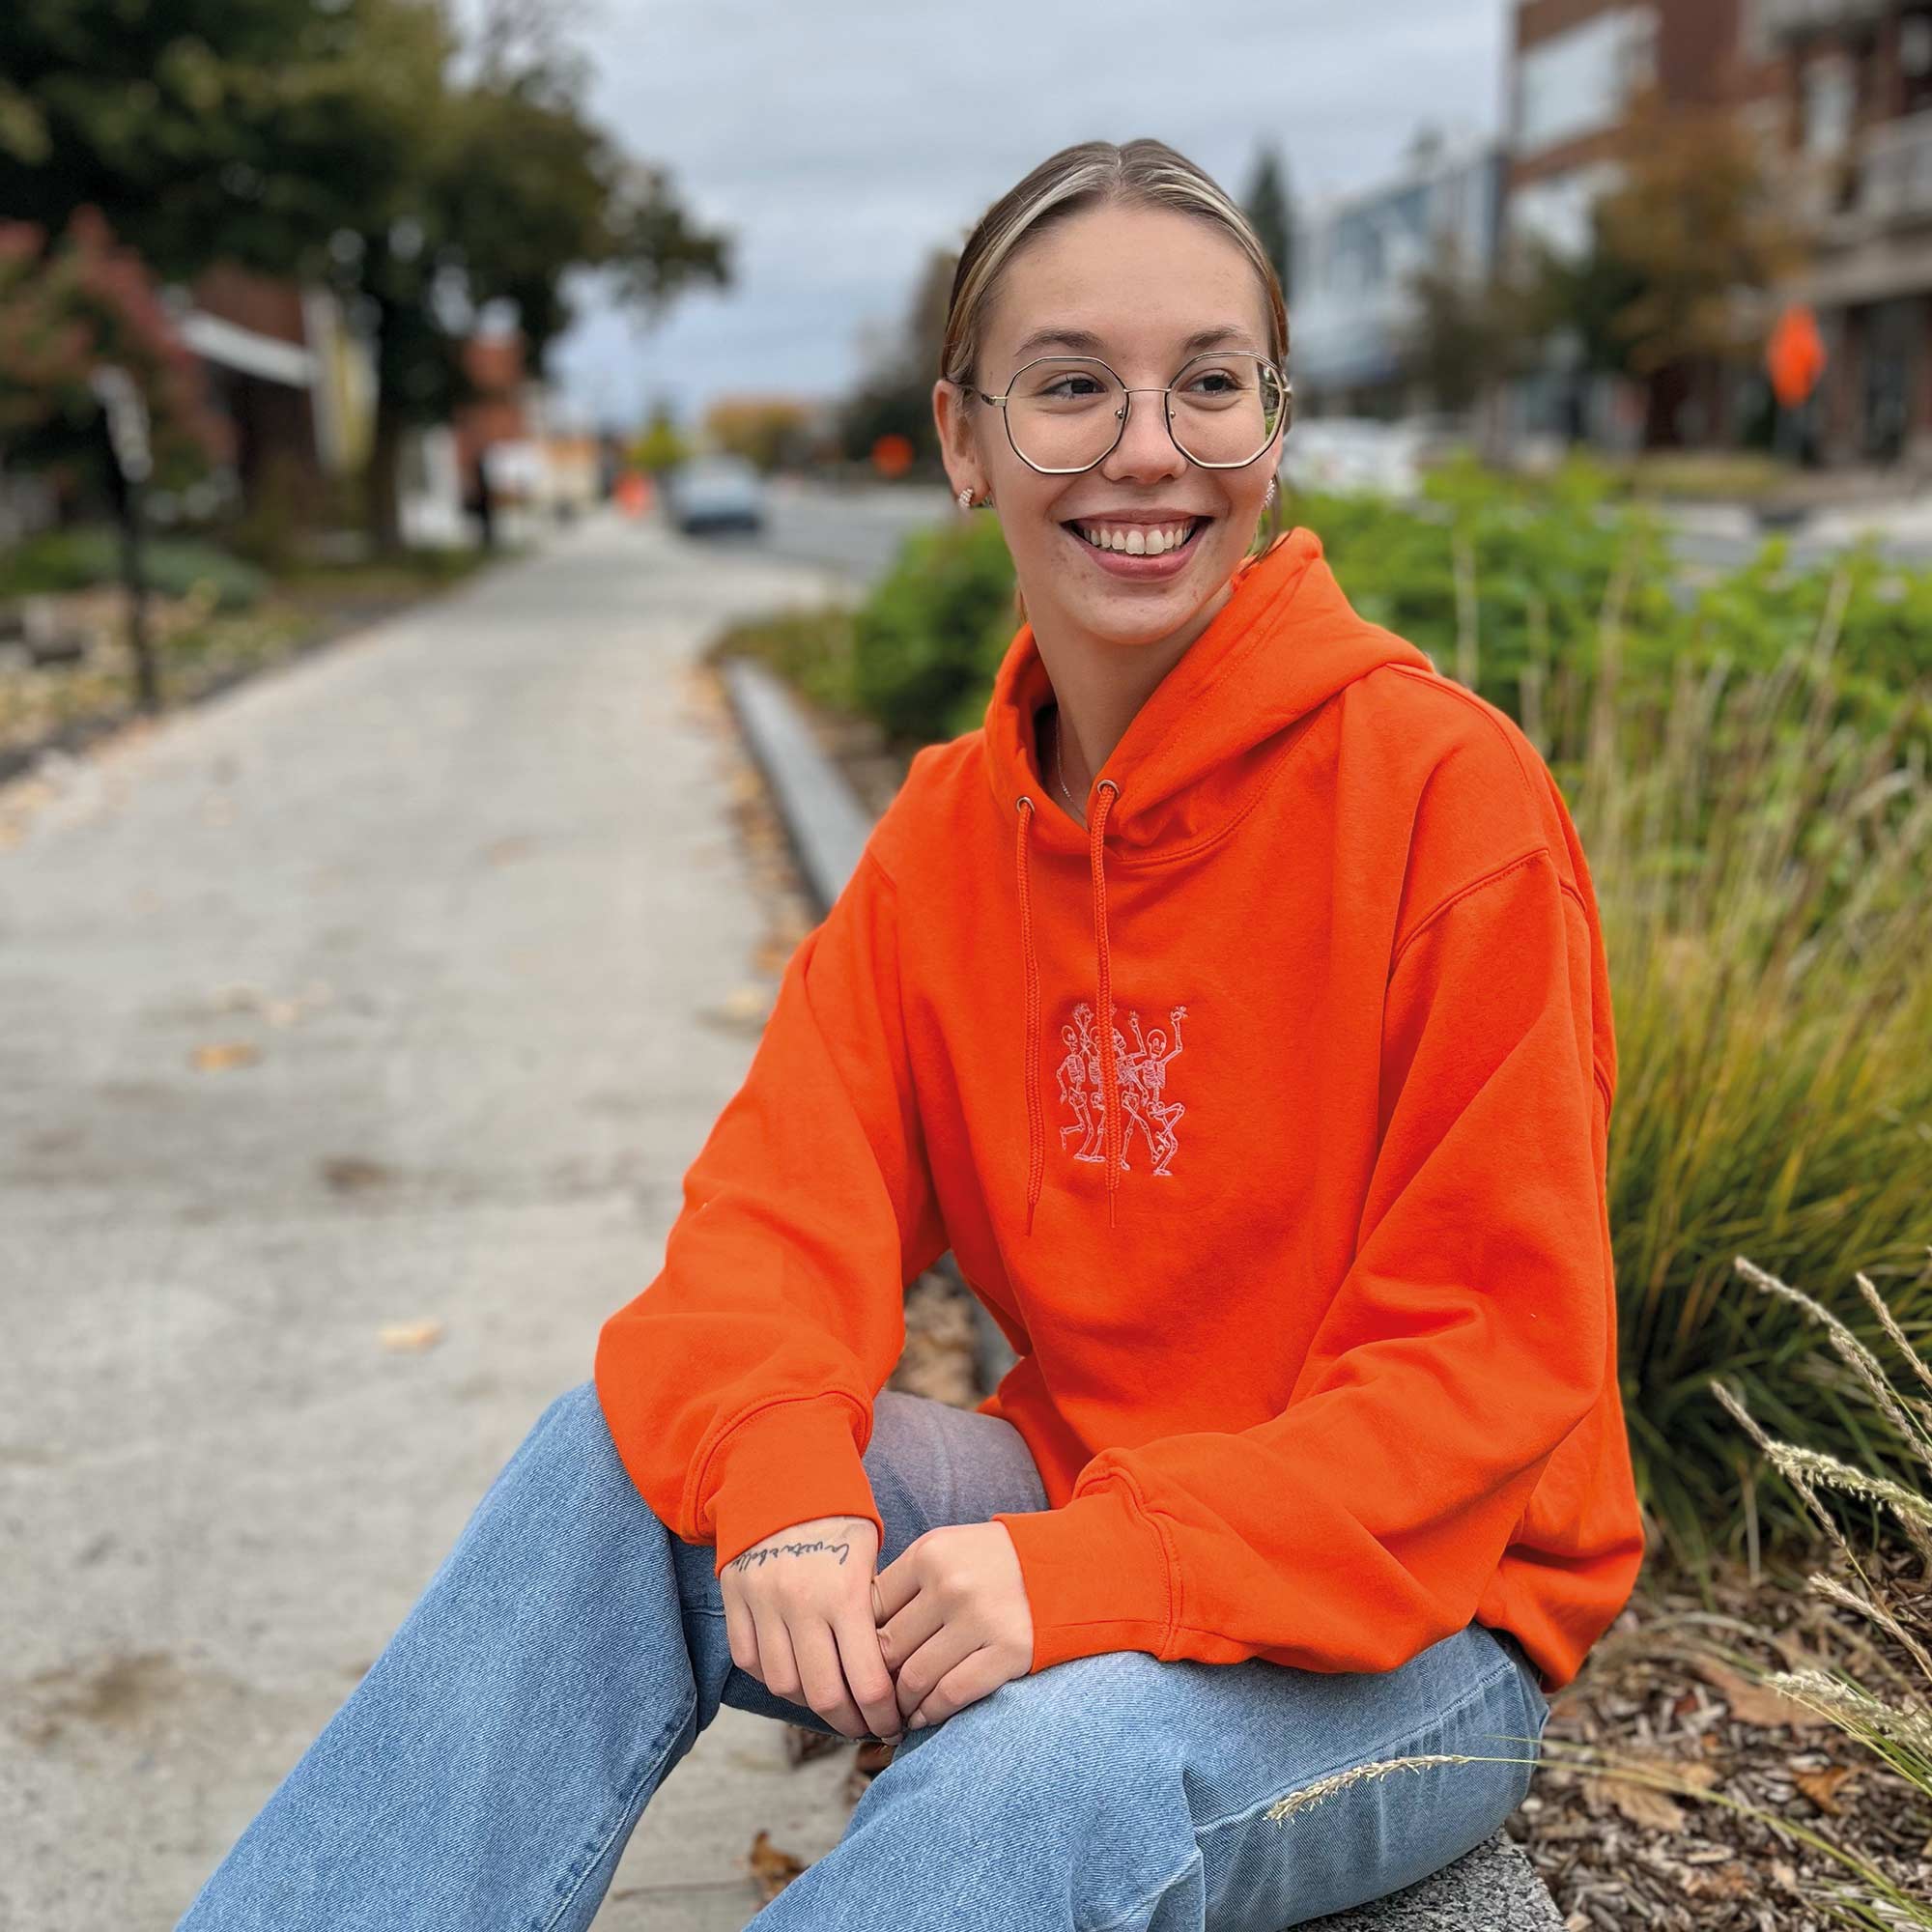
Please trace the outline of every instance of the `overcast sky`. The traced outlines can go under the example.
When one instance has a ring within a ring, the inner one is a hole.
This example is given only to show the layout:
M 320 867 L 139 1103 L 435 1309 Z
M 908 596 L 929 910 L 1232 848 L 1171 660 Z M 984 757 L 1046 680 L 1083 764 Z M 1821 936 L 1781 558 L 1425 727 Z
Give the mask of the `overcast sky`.
M 684 202 L 703 223 L 734 230 L 736 280 L 728 294 L 693 293 L 651 333 L 605 307 L 593 308 L 554 350 L 549 369 L 580 420 L 629 424 L 659 390 L 675 389 L 688 423 L 720 391 L 753 389 L 830 397 L 853 384 L 865 327 L 895 327 L 929 249 L 959 246 L 984 209 L 1046 156 L 1072 141 L 1157 136 L 1193 159 L 1239 198 L 1261 141 L 1280 143 L 1296 199 L 1370 185 L 1396 165 L 1418 126 L 1430 122 L 1450 134 L 1492 131 L 1499 126 L 1509 0 L 1373 0 L 1348 8 L 1318 0 L 1181 7 L 1128 3 L 1074 10 L 998 0 L 963 7 L 908 0 L 593 0 L 578 38 L 595 56 L 594 113 L 635 153 L 668 166 Z

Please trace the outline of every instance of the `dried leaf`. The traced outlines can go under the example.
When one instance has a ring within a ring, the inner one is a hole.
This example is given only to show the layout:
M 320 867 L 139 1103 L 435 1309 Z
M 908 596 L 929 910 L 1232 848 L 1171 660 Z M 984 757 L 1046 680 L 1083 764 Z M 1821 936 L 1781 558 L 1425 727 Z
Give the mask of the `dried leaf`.
M 1855 1775 L 1856 1767 L 1833 1765 L 1821 1770 L 1793 1772 L 1793 1780 L 1820 1810 L 1833 1815 L 1843 1815 L 1843 1807 L 1836 1803 L 1835 1792 L 1844 1781 Z
M 1711 1658 L 1694 1659 L 1694 1667 L 1723 1697 L 1734 1718 L 1744 1723 L 1761 1726 L 1786 1724 L 1799 1728 L 1832 1726 L 1832 1719 L 1801 1703 L 1735 1672 Z
M 393 1350 L 419 1350 L 435 1345 L 442 1336 L 443 1324 L 440 1321 L 426 1320 L 415 1321 L 384 1324 L 379 1332 L 382 1347 Z
M 786 1723 L 783 1729 L 783 1746 L 788 1768 L 795 1769 L 802 1764 L 843 1748 L 850 1741 L 840 1736 L 825 1732 L 809 1725 Z
M 1584 1776 L 1580 1780 L 1593 1811 L 1612 1807 L 1632 1823 L 1658 1832 L 1676 1833 L 1685 1827 L 1685 1814 L 1671 1791 L 1648 1780 L 1654 1776 L 1693 1791 L 1709 1790 L 1718 1782 L 1721 1770 L 1712 1763 L 1674 1758 L 1654 1752 L 1625 1750 L 1617 1754 L 1611 1769 Z M 1638 1776 L 1619 1776 L 1618 1769 L 1625 1768 Z
M 260 1049 L 252 1042 L 239 1040 L 204 1043 L 194 1048 L 191 1055 L 191 1064 L 195 1070 L 209 1071 L 254 1064 L 261 1058 Z
M 792 1854 L 775 1846 L 768 1832 L 761 1827 L 753 1840 L 747 1858 L 752 1876 L 764 1901 L 769 1902 L 794 1878 L 807 1869 L 807 1863 Z
M 1752 1881 L 1745 1872 L 1734 1865 L 1722 1867 L 1708 1867 L 1687 1871 L 1683 1878 L 1683 1889 L 1689 1896 L 1704 1899 L 1734 1900 L 1749 1896 L 1754 1889 Z
M 1580 1780 L 1593 1811 L 1613 1807 L 1631 1822 L 1651 1831 L 1674 1833 L 1682 1830 L 1685 1820 L 1683 1811 L 1669 1794 L 1652 1786 L 1592 1774 Z

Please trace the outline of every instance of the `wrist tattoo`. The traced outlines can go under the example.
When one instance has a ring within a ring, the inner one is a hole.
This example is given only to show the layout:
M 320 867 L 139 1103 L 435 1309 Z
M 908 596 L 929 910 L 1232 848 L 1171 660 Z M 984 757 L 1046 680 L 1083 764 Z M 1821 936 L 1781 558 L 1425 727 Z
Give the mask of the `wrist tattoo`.
M 808 1541 L 754 1547 L 731 1560 L 726 1567 L 742 1572 L 772 1558 L 809 1554 L 823 1551 L 835 1551 L 842 1567 L 851 1548 L 849 1542 L 832 1542 L 821 1538 Z

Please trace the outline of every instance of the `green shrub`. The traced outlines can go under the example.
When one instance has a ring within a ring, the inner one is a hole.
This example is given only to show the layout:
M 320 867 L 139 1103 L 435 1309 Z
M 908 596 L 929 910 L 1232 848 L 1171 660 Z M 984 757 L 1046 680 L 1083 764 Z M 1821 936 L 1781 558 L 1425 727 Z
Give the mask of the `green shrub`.
M 992 677 L 1020 624 L 1013 602 L 1015 573 L 997 522 L 989 516 L 958 519 L 907 536 L 893 568 L 854 614 L 851 688 L 854 703 L 895 738 L 945 739 L 975 727 L 984 717 Z
M 792 607 L 728 626 L 714 641 L 707 655 L 715 659 L 735 654 L 753 655 L 814 701 L 836 710 L 859 711 L 852 685 L 853 613 L 849 608 L 830 603 L 816 608 Z
M 121 563 L 118 532 L 104 526 L 44 532 L 0 556 L 0 595 L 21 595 L 77 590 L 120 581 Z M 166 596 L 187 596 L 201 585 L 213 595 L 214 609 L 225 611 L 248 609 L 269 592 L 270 581 L 262 571 L 210 545 L 174 538 L 153 537 L 142 543 L 142 568 L 149 586 Z
M 1574 781 L 1573 809 L 1600 900 L 1614 1005 L 1620 1080 L 1611 1123 L 1608 1204 L 1620 1304 L 1619 1365 L 1640 1495 L 1669 1548 L 1693 1565 L 1753 1533 L 1736 1444 L 1707 1387 L 1712 1374 L 1728 1376 L 1771 1424 L 1878 1470 L 1887 1460 L 1856 1383 L 1816 1360 L 1810 1338 L 1783 1302 L 1739 1303 L 1724 1291 L 1733 1256 L 1747 1250 L 1787 1278 L 1846 1283 L 1857 1268 L 1892 1283 L 1891 1307 L 1909 1330 L 1932 1326 L 1932 786 L 1922 760 L 1899 759 L 1895 731 L 1870 738 L 1836 723 L 1829 667 L 1808 686 L 1791 672 L 1798 653 L 1779 667 L 1702 673 L 1684 662 L 1671 698 L 1654 710 L 1643 696 L 1600 735 Z M 1876 1330 L 1870 1312 L 1843 1295 L 1837 1313 L 1868 1341 Z M 1773 1504 L 1768 1528 L 1803 1530 L 1798 1512 Z M 1614 646 L 1603 658 L 1614 684 Z

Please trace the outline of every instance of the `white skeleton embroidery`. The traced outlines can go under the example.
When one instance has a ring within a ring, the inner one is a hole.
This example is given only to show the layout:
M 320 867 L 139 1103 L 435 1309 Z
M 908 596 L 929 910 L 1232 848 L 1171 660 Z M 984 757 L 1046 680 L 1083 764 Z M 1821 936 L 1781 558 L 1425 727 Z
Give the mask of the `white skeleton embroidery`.
M 1132 1051 L 1117 1026 L 1113 1031 L 1120 1107 L 1124 1123 L 1120 1163 L 1122 1172 L 1129 1170 L 1128 1149 L 1136 1127 L 1147 1140 L 1153 1176 L 1166 1177 L 1179 1145 L 1176 1126 L 1184 1114 L 1185 1105 L 1165 1099 L 1166 1065 L 1182 1051 L 1180 1023 L 1188 1011 L 1183 1005 L 1169 1009 L 1174 1040 L 1170 1051 L 1167 1033 L 1157 1027 L 1144 1035 L 1137 1011 L 1128 1015 L 1136 1045 Z M 1072 1157 L 1096 1163 L 1104 1159 L 1101 1057 L 1093 1005 L 1083 1000 L 1074 1007 L 1071 1021 L 1060 1030 L 1068 1051 L 1058 1068 L 1061 1101 L 1074 1112 L 1077 1124 L 1061 1126 L 1063 1146 L 1076 1136 L 1081 1141 Z

